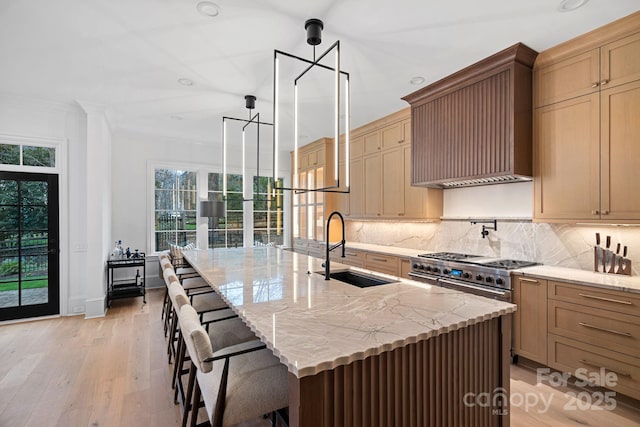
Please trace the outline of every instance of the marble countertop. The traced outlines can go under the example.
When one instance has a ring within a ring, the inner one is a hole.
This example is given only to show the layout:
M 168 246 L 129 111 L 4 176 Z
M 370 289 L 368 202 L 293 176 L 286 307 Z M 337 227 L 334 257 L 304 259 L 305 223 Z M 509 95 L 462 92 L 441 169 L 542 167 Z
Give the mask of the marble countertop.
M 516 311 L 515 305 L 395 277 L 398 282 L 369 288 L 360 288 L 335 280 L 325 281 L 323 275 L 314 272 L 323 270 L 320 259 L 271 247 L 183 251 L 185 258 L 213 287 L 245 322 L 288 368 L 290 372 L 299 377 L 311 375 L 399 347 Z M 354 268 L 333 261 L 332 270 Z
M 640 293 L 640 277 L 614 274 L 609 274 L 570 268 L 543 265 L 540 265 L 513 270 L 512 273 L 525 276 L 534 276 L 538 278 L 553 280 L 559 280 L 571 283 L 598 287 L 621 291 L 633 292 Z

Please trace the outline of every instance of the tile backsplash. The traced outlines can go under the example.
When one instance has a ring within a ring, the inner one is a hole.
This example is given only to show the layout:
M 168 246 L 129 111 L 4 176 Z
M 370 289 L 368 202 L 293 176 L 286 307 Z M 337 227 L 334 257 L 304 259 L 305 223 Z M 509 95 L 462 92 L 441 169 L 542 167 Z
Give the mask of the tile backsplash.
M 640 264 L 640 227 L 630 226 L 595 226 L 539 223 L 511 220 L 498 221 L 497 231 L 490 230 L 486 238 L 481 237 L 481 224 L 472 225 L 469 220 L 445 220 L 440 223 L 356 221 L 347 221 L 346 226 L 347 241 L 385 245 L 429 251 L 446 251 L 470 253 L 486 256 L 535 261 L 545 264 L 593 271 L 593 247 L 595 243 L 595 233 L 600 232 L 603 246 L 607 235 L 611 236 L 611 245 L 614 250 L 617 243 L 628 246 L 628 257 L 633 263 L 633 275 L 638 275 Z

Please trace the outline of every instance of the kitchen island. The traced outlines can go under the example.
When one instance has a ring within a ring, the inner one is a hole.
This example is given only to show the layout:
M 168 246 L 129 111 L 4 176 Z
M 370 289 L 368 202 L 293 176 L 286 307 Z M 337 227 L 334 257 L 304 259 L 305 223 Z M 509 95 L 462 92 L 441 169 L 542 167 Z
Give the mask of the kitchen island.
M 367 288 L 360 288 L 335 280 L 324 280 L 322 260 L 272 247 L 184 251 L 185 258 L 289 369 L 289 426 L 400 426 L 431 425 L 508 426 L 509 352 L 511 345 L 511 313 L 516 310 L 514 305 L 404 279 L 389 284 Z M 332 271 L 348 267 L 332 262 Z

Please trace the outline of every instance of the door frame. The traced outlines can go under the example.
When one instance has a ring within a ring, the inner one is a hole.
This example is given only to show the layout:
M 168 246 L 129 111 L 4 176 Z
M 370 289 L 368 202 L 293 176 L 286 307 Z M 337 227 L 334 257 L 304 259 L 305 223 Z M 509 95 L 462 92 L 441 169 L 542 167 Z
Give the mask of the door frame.
M 69 217 L 70 206 L 68 170 L 68 160 L 69 140 L 65 138 L 51 137 L 45 137 L 0 133 L 0 143 L 9 144 L 54 147 L 56 151 L 56 167 L 39 167 L 6 165 L 0 164 L 0 170 L 9 171 L 54 174 L 58 174 L 59 240 L 59 315 L 81 314 L 85 313 L 85 304 L 86 298 L 82 295 L 82 289 L 77 290 L 78 297 L 72 297 L 70 286 L 70 266 L 69 261 L 71 255 Z M 86 230 L 80 230 L 76 238 L 78 243 L 74 245 L 74 253 L 84 260 L 87 251 Z M 74 276 L 81 278 L 84 274 L 82 270 L 77 270 Z M 69 307 L 74 307 L 71 311 Z

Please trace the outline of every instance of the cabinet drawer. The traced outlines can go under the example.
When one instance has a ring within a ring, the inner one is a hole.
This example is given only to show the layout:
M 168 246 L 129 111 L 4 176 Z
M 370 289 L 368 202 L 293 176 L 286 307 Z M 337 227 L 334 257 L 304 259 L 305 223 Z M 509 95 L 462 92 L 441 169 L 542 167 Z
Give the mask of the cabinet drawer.
M 602 368 L 607 373 L 611 372 L 615 373 L 616 386 L 601 384 L 606 387 L 636 399 L 640 398 L 640 359 L 566 338 L 549 334 L 548 356 L 549 366 L 555 369 L 573 374 L 580 368 L 588 370 L 583 376 L 591 374 L 600 374 Z
M 347 248 L 345 251 L 345 258 L 339 258 L 341 263 L 359 267 L 364 267 L 364 254 L 363 252 L 350 249 Z
M 548 298 L 556 300 L 575 303 L 596 308 L 607 309 L 616 312 L 640 316 L 640 295 L 628 292 L 617 291 L 587 286 L 569 284 L 560 282 L 549 281 Z
M 317 242 L 313 241 L 309 241 L 308 244 L 308 254 L 315 257 L 323 257 L 324 255 L 325 247 L 324 243 Z
M 640 355 L 640 317 L 617 313 L 606 310 L 593 308 L 555 300 L 548 300 L 548 311 L 549 317 L 548 322 L 549 332 L 558 335 L 579 340 L 587 343 L 606 348 L 630 355 Z
M 365 253 L 365 268 L 384 273 L 396 276 L 398 276 L 398 258 L 394 256 L 375 253 Z

